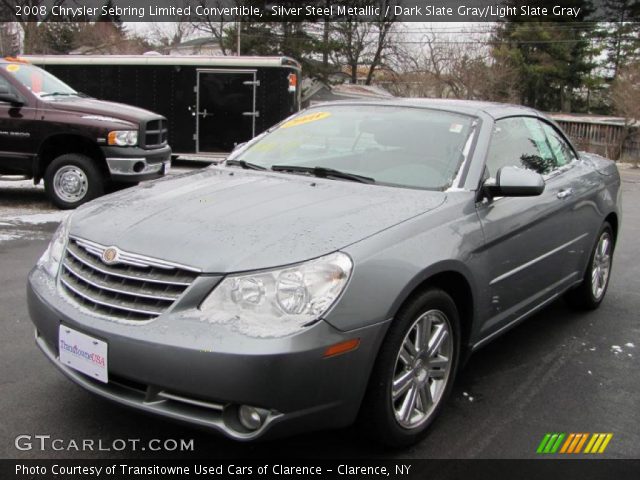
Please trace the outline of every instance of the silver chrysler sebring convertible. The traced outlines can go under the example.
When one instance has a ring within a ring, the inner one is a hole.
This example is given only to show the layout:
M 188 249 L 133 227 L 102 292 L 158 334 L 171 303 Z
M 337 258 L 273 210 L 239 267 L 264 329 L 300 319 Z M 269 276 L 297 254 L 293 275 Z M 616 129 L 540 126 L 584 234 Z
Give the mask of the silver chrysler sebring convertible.
M 234 439 L 246 440 L 351 424 L 357 419 L 376 438 L 390 445 L 407 445 L 420 439 L 445 403 L 458 369 L 469 354 L 561 296 L 578 309 L 596 309 L 606 294 L 620 222 L 620 177 L 614 163 L 601 157 L 577 152 L 559 128 L 537 111 L 517 106 L 477 102 L 396 99 L 384 102 L 323 104 L 299 113 L 235 150 L 223 165 L 159 180 L 88 203 L 62 223 L 28 280 L 28 302 L 39 348 L 67 377 L 93 393 L 137 409 L 210 428 Z

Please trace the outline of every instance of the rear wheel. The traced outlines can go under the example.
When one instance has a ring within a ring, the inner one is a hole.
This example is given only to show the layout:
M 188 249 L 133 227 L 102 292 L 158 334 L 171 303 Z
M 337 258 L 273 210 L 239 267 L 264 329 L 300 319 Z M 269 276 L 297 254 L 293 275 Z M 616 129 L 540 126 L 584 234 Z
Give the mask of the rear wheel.
M 50 163 L 45 172 L 45 190 L 50 199 L 59 209 L 72 209 L 104 193 L 104 180 L 94 161 L 85 155 L 77 154 L 65 154 L 56 158 Z
M 404 446 L 412 444 L 420 440 L 438 413 L 451 390 L 457 367 L 460 345 L 458 312 L 453 300 L 443 290 L 431 289 L 417 296 L 401 310 L 389 331 L 378 356 L 363 405 L 360 418 L 361 426 L 382 443 L 392 446 Z
M 605 296 L 609 281 L 612 263 L 614 244 L 614 240 L 612 230 L 609 223 L 605 221 L 599 233 L 597 242 L 591 254 L 586 272 L 582 282 L 578 287 L 567 292 L 565 297 L 568 303 L 575 308 L 585 310 L 593 310 L 598 308 Z

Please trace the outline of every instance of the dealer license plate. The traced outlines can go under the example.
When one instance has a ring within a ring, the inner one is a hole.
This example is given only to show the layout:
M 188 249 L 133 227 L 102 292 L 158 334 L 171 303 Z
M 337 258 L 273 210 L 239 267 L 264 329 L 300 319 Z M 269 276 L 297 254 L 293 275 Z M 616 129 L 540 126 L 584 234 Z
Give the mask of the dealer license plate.
M 107 343 L 103 341 L 72 329 L 64 325 L 60 325 L 59 332 L 59 351 L 60 361 L 65 365 L 104 383 L 108 383 Z

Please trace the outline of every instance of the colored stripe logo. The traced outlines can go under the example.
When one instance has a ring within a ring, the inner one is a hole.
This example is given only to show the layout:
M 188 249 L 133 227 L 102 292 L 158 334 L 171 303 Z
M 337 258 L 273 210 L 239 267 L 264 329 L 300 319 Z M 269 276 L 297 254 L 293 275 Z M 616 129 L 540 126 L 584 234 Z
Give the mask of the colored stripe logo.
M 542 454 L 577 454 L 581 453 L 588 454 L 603 454 L 614 434 L 610 433 L 546 433 L 543 438 L 538 447 L 535 453 Z

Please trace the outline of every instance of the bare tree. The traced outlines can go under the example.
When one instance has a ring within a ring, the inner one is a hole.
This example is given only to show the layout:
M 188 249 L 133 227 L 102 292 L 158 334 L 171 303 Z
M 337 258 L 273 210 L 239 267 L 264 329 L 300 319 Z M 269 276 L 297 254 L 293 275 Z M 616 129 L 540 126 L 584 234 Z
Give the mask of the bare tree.
M 16 17 L 16 21 L 20 26 L 23 32 L 23 49 L 24 53 L 31 53 L 38 50 L 42 42 L 41 36 L 39 34 L 39 24 L 35 21 L 28 21 L 31 17 Z M 34 9 L 46 3 L 49 6 L 46 17 L 39 19 L 42 21 L 46 21 L 50 18 L 53 6 L 61 4 L 65 0 L 54 0 L 53 4 L 44 0 L 22 0 L 20 5 Z M 6 9 L 15 10 L 15 0 L 0 0 L 0 4 Z
M 340 22 L 336 23 L 332 28 L 333 40 L 334 48 L 331 55 L 335 64 L 340 65 L 344 64 L 349 68 L 350 82 L 354 84 L 358 82 L 358 67 L 365 62 L 365 54 L 370 48 L 371 42 L 371 38 L 370 34 L 372 26 L 371 22 L 363 22 L 354 17 L 349 17 Z
M 152 48 L 151 46 L 144 38 L 134 35 L 128 34 L 117 27 L 117 25 L 111 22 L 97 21 L 98 22 L 84 23 L 82 29 L 75 35 L 75 43 L 82 48 L 82 54 L 140 54 Z
M 227 34 L 229 29 L 235 21 L 240 21 L 240 19 L 236 19 L 222 15 L 218 16 L 204 15 L 199 15 L 190 24 L 193 32 L 201 32 L 216 39 L 219 43 L 223 55 L 229 55 L 230 53 L 226 39 Z M 204 0 L 199 0 L 200 4 L 208 5 L 211 3 Z M 220 7 L 222 2 L 219 0 L 213 5 Z M 224 4 L 228 6 L 228 1 Z
M 146 38 L 155 46 L 162 48 L 171 47 L 180 44 L 192 35 L 195 29 L 193 24 L 189 22 L 180 21 L 166 22 L 151 23 L 149 27 L 149 31 Z
M 640 62 L 635 62 L 619 70 L 618 75 L 611 88 L 611 96 L 615 112 L 625 118 L 625 123 L 624 134 L 621 139 L 620 144 L 620 150 L 622 155 L 626 144 L 635 143 L 636 149 L 629 149 L 631 158 L 630 159 L 634 166 L 638 167 L 640 152 L 638 151 L 640 148 Z
M 351 83 L 357 83 L 359 78 L 364 78 L 364 84 L 369 85 L 373 82 L 376 71 L 388 65 L 395 50 L 393 42 L 393 33 L 394 23 L 392 19 L 381 19 L 374 21 L 368 21 L 352 16 L 335 23 L 331 26 L 329 36 L 330 40 L 332 61 L 338 65 L 344 65 L 348 67 Z
M 395 49 L 393 48 L 394 42 L 392 41 L 393 33 L 393 28 L 395 25 L 395 15 L 385 16 L 387 6 L 393 7 L 396 2 L 385 0 L 380 3 L 381 13 L 380 18 L 373 23 L 373 33 L 374 37 L 373 46 L 373 55 L 368 66 L 368 71 L 365 83 L 367 85 L 371 84 L 376 69 L 388 62 L 390 55 Z
M 0 57 L 17 55 L 19 51 L 19 35 L 15 23 L 11 22 L 0 22 Z
M 399 57 L 403 60 L 397 69 L 398 77 L 391 88 L 393 93 L 412 96 L 424 96 L 428 97 L 514 101 L 513 86 L 515 79 L 514 74 L 510 69 L 498 64 L 491 55 L 486 34 L 481 32 L 468 32 L 454 36 L 431 27 L 422 36 L 417 45 Z

